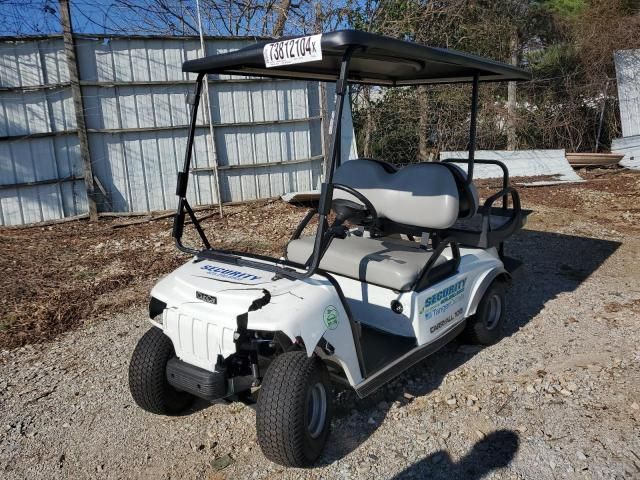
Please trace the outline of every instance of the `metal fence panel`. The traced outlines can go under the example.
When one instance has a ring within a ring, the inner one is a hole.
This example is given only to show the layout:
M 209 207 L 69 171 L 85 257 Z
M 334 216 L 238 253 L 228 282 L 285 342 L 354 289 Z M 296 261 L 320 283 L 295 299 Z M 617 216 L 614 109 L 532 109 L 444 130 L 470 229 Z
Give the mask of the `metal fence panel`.
M 56 137 L 33 138 L 26 142 L 22 141 L 0 142 L 0 225 L 14 225 L 32 223 L 79 215 L 87 211 L 87 197 L 82 177 L 82 168 L 77 138 L 73 136 L 60 136 Z M 35 185 L 28 185 L 35 182 L 48 182 Z
M 215 161 L 220 167 L 220 188 L 223 202 L 249 200 L 280 195 L 289 191 L 318 187 L 322 158 L 322 142 L 311 138 L 321 138 L 320 111 L 317 94 L 309 96 L 309 90 L 318 88 L 316 83 L 300 81 L 247 80 L 241 76 L 212 76 L 210 105 L 214 126 L 213 146 L 209 137 L 208 115 L 203 107 L 200 111 L 194 163 L 192 201 L 196 204 L 217 203 L 217 190 L 213 176 Z M 201 56 L 199 41 L 191 40 L 115 40 L 85 46 L 95 48 L 95 55 L 91 55 L 89 47 L 81 50 L 81 78 L 103 82 L 134 82 L 130 85 L 83 86 L 88 129 L 135 129 L 186 126 L 189 121 L 189 109 L 184 96 L 194 87 L 190 84 L 160 85 L 135 85 L 135 82 L 168 81 L 181 82 L 194 79 L 181 72 L 180 65 L 183 61 Z M 161 158 L 169 152 L 175 158 L 182 160 L 181 147 L 187 132 L 180 130 L 168 130 L 161 136 L 142 131 L 136 142 L 120 137 L 124 147 L 114 150 L 112 134 L 90 132 L 92 157 L 105 165 L 95 167 L 109 198 L 113 197 L 112 210 L 134 212 L 173 208 L 176 199 L 172 194 L 175 171 L 167 170 L 167 162 Z M 248 42 L 235 40 L 208 40 L 206 47 L 208 53 L 222 53 L 240 48 Z M 148 191 L 153 179 L 161 179 L 157 184 L 163 186 L 161 194 Z M 153 147 L 152 139 L 172 145 L 170 150 Z M 145 195 L 138 194 L 130 185 L 145 189 Z M 223 82 L 238 79 L 238 83 Z
M 13 91 L 0 91 L 0 137 L 28 135 L 51 132 L 59 132 L 76 129 L 76 125 L 73 110 L 73 102 L 70 90 L 66 89 L 57 90 Z
M 144 212 L 176 208 L 175 187 L 177 172 L 183 162 L 190 108 L 185 101 L 187 94 L 193 91 L 195 75 L 181 72 L 182 62 L 203 56 L 199 40 L 192 38 L 138 38 L 103 37 L 78 39 L 77 52 L 92 167 L 100 187 L 97 191 L 99 211 Z M 219 201 L 214 172 L 219 165 L 220 196 L 223 202 L 250 200 L 277 196 L 291 191 L 318 188 L 322 174 L 323 158 L 322 126 L 318 84 L 313 82 L 273 80 L 226 75 L 211 75 L 209 82 L 213 136 L 211 135 L 207 107 L 200 108 L 188 200 L 195 205 L 215 204 Z M 68 71 L 62 38 L 0 42 L 0 225 L 21 224 L 78 215 L 88 212 Z M 206 54 L 224 53 L 243 47 L 253 40 L 214 38 L 205 40 Z M 345 118 L 342 147 L 347 157 L 357 155 L 349 111 Z M 327 97 L 330 109 L 334 92 L 329 85 Z
M 640 49 L 636 50 L 626 50 L 618 51 L 614 54 L 619 101 L 623 136 L 626 137 L 640 135 Z
M 626 137 L 612 140 L 611 152 L 624 154 L 623 159 L 618 163 L 622 166 L 634 170 L 640 170 L 640 135 L 636 136 Z
M 68 70 L 65 59 L 64 48 L 62 39 L 48 39 L 44 38 L 40 40 L 16 41 L 0 42 L 0 87 L 30 87 L 42 85 L 55 85 L 69 82 Z

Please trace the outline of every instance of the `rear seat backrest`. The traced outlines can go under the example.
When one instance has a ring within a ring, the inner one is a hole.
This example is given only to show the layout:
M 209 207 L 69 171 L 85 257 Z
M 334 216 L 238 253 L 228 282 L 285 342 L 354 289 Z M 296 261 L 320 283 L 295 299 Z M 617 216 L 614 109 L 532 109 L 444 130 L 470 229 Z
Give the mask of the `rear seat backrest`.
M 344 162 L 334 173 L 334 182 L 352 187 L 368 198 L 376 209 L 379 217 L 398 223 L 429 229 L 443 229 L 451 227 L 458 218 L 460 207 L 458 189 L 454 175 L 446 166 L 438 163 L 423 163 L 409 165 L 393 173 L 388 171 L 378 162 L 359 159 Z M 334 190 L 334 197 L 352 200 L 358 202 L 353 196 L 341 190 Z

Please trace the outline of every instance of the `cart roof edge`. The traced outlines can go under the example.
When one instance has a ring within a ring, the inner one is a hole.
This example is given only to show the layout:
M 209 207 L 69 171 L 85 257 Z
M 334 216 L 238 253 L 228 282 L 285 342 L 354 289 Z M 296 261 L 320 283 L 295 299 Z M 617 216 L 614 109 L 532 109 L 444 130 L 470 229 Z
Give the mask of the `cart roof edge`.
M 267 45 L 303 37 L 289 37 L 259 42 L 236 51 L 183 62 L 182 71 L 201 74 L 231 74 L 305 80 L 336 81 L 340 69 L 339 65 L 346 52 L 351 49 L 352 53 L 348 82 L 388 86 L 401 86 L 427 84 L 472 82 L 475 73 L 479 74 L 479 81 L 518 81 L 531 79 L 531 74 L 525 70 L 500 62 L 459 51 L 435 47 L 356 30 L 341 30 L 321 34 L 322 59 L 317 60 L 269 67 L 265 65 L 264 49 Z

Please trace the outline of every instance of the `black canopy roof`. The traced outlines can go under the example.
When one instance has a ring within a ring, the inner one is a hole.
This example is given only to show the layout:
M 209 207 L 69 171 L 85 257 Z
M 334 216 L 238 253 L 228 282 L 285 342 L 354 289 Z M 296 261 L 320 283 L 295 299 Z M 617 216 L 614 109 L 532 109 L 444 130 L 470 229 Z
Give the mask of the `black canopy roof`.
M 529 72 L 509 65 L 462 52 L 428 46 L 355 30 L 342 30 L 321 34 L 322 60 L 304 63 L 267 68 L 263 55 L 263 46 L 280 40 L 263 41 L 234 52 L 188 61 L 183 64 L 183 71 L 198 73 L 221 73 L 282 78 L 335 81 L 339 75 L 341 59 L 350 47 L 355 47 L 349 69 L 349 82 L 396 86 L 439 83 L 472 82 L 474 73 L 478 72 L 480 81 L 529 80 Z

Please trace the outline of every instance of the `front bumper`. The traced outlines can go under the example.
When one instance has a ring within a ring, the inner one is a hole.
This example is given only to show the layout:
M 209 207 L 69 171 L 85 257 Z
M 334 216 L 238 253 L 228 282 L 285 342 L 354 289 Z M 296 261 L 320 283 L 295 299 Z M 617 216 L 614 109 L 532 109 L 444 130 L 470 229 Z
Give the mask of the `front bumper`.
M 176 357 L 168 361 L 166 369 L 166 375 L 168 383 L 178 390 L 186 392 L 203 399 L 211 401 L 228 397 L 234 394 L 250 389 L 256 380 L 253 376 L 242 376 L 228 377 L 226 370 L 218 368 L 212 372 L 190 364 L 183 361 Z
M 182 391 L 190 393 L 200 398 L 211 400 L 227 397 L 227 384 L 226 371 L 216 371 L 212 372 L 187 363 L 182 361 L 176 357 L 168 360 L 166 371 L 167 381 L 175 388 Z

